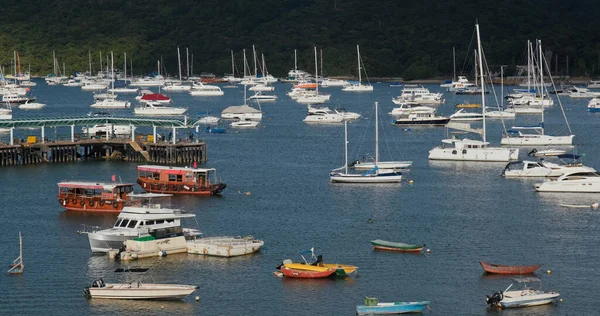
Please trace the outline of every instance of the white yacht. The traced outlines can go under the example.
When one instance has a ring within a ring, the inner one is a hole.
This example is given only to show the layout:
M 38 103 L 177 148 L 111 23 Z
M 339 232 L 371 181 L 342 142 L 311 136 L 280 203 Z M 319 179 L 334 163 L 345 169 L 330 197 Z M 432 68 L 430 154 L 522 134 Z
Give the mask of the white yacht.
M 441 126 L 445 125 L 450 121 L 450 117 L 441 116 L 437 116 L 436 112 L 411 112 L 400 115 L 393 122 L 394 125 L 422 125 Z
M 450 119 L 453 121 L 479 121 L 483 120 L 483 114 L 481 113 L 463 111 L 466 109 L 459 109 L 458 111 L 451 115 L 450 114 Z M 487 117 L 487 112 L 486 115 Z
M 547 162 L 542 160 L 538 162 L 524 160 L 526 161 L 510 162 L 505 168 L 502 174 L 505 177 L 559 177 L 566 173 L 581 172 L 596 172 L 594 168 L 584 166 L 580 164 L 559 164 Z
M 165 91 L 174 92 L 185 92 L 190 91 L 192 87 L 189 85 L 184 85 L 180 82 L 165 82 L 164 86 L 161 88 Z
M 24 110 L 28 110 L 41 109 L 45 107 L 47 105 L 43 103 L 31 102 L 27 102 L 19 105 L 19 108 Z
M 393 116 L 398 116 L 405 115 L 409 113 L 433 113 L 436 111 L 433 107 L 419 105 L 415 103 L 401 103 L 399 107 L 393 108 L 391 112 L 388 113 Z
M 573 88 L 569 94 L 570 99 L 571 98 L 591 98 L 600 97 L 600 92 L 594 92 L 590 91 L 586 88 L 577 87 L 573 87 Z
M 262 92 L 258 91 L 253 95 L 248 98 L 248 100 L 252 101 L 269 102 L 273 102 L 277 100 L 277 96 L 275 95 L 270 95 L 262 94 Z
M 144 103 L 140 103 L 134 110 L 135 115 L 159 116 L 178 115 L 183 115 L 187 110 L 186 108 L 174 107 L 170 107 L 162 103 L 158 102 L 146 102 Z
M 442 93 L 431 93 L 428 89 L 421 85 L 417 85 L 405 84 L 400 96 L 392 99 L 392 103 L 399 105 L 403 103 L 415 103 L 423 105 L 439 105 L 444 102 Z
M 69 79 L 68 81 L 63 84 L 63 86 L 72 87 L 79 87 L 83 85 L 83 83 L 74 79 Z
M 154 77 L 146 77 L 134 79 L 130 84 L 130 86 L 137 87 L 160 87 L 164 85 L 165 84 L 165 80 L 163 76 L 159 75 L 158 75 Z
M 209 124 L 207 125 L 213 124 L 217 124 L 220 120 L 220 118 L 213 116 L 208 116 L 208 115 L 198 119 L 196 122 L 196 124 Z
M 265 83 L 260 83 L 253 86 L 248 89 L 249 91 L 260 92 L 267 92 L 274 91 L 274 87 Z
M 326 102 L 330 100 L 331 95 L 317 94 L 305 94 L 300 96 L 295 100 L 299 103 L 304 104 L 321 104 Z
M 322 108 L 318 110 L 314 110 L 311 114 L 310 108 L 307 117 L 302 121 L 308 123 L 340 123 L 344 121 L 344 117 L 340 114 L 327 108 Z
M 259 121 L 255 121 L 248 119 L 243 119 L 245 120 L 241 120 L 235 121 L 231 123 L 231 127 L 239 127 L 237 128 L 252 127 L 250 128 L 256 127 L 260 125 L 260 123 Z
M 328 78 L 325 78 L 321 81 L 320 86 L 324 88 L 327 87 L 342 87 L 348 85 L 348 81 L 344 80 Z
M 132 130 L 131 126 L 129 125 L 98 124 L 90 127 L 82 127 L 82 133 L 87 135 L 91 137 L 101 136 L 102 137 L 108 133 L 110 135 L 130 135 Z
M 590 193 L 600 193 L 600 176 L 595 172 L 579 172 L 575 171 L 564 174 L 555 180 L 548 180 L 542 183 L 535 184 L 535 190 L 539 192 L 567 192 Z
M 98 100 L 93 104 L 89 107 L 95 108 L 108 109 L 118 109 L 129 108 L 131 104 L 130 103 L 129 101 L 124 101 L 108 98 L 109 99 L 104 99 Z
M 600 89 L 600 80 L 592 80 L 588 83 L 587 88 L 590 89 Z
M 195 96 L 223 96 L 224 94 L 220 87 L 213 85 L 205 85 L 201 83 L 196 83 L 191 87 L 190 94 L 190 95 Z
M 87 234 L 92 252 L 97 253 L 105 253 L 112 249 L 121 249 L 124 245 L 125 241 L 144 237 L 158 239 L 180 236 L 184 236 L 191 239 L 202 235 L 197 229 L 182 228 L 181 224 L 181 220 L 185 218 L 194 218 L 195 214 L 185 213 L 178 209 L 162 208 L 160 204 L 153 204 L 149 202 L 145 205 L 139 204 L 136 206 L 125 206 L 118 216 L 113 228 L 89 231 L 85 230 L 81 232 Z M 146 194 L 128 195 L 130 196 L 149 199 L 153 198 L 171 196 L 167 194 L 162 194 L 144 193 Z

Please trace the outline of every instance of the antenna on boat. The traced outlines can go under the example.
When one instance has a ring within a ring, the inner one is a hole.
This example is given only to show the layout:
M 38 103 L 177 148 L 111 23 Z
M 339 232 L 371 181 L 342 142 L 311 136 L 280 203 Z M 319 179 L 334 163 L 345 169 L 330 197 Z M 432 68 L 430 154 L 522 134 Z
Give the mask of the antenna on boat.
M 19 257 L 12 262 L 13 263 L 8 266 L 12 267 L 7 271 L 7 273 L 12 274 L 22 274 L 24 269 L 24 265 L 22 259 L 22 236 L 20 231 L 19 233 L 19 239 L 20 253 Z

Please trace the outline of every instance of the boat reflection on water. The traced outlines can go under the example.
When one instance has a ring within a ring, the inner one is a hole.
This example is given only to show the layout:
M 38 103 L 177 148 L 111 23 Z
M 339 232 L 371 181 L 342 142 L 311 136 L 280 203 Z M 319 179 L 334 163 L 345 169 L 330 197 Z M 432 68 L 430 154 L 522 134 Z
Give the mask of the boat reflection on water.
M 140 300 L 117 300 L 95 299 L 89 299 L 88 303 L 99 314 L 107 315 L 108 314 L 142 314 L 155 315 L 163 311 L 167 311 L 171 313 L 182 314 L 194 314 L 198 313 L 199 304 L 192 303 L 194 298 L 189 296 L 186 300 L 164 301 Z

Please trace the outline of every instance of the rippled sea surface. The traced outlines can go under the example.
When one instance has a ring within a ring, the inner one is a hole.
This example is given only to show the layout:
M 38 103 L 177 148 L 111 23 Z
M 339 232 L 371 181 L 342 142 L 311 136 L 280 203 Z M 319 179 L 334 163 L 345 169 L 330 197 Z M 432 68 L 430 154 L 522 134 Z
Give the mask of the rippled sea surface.
M 143 315 L 155 313 L 221 315 L 312 315 L 352 315 L 365 296 L 376 296 L 382 301 L 431 300 L 431 315 L 478 315 L 487 314 L 522 315 L 592 315 L 600 313 L 595 301 L 600 285 L 595 283 L 600 277 L 599 210 L 562 208 L 559 204 L 591 204 L 600 198 L 599 194 L 539 194 L 532 187 L 538 180 L 502 179 L 503 163 L 428 162 L 427 153 L 446 136 L 445 128 L 419 127 L 408 129 L 391 126 L 392 98 L 402 90 L 377 83 L 373 93 L 360 94 L 341 92 L 339 88 L 322 89 L 332 94 L 330 105 L 361 113 L 365 118 L 348 124 L 350 160 L 374 152 L 374 101 L 380 104 L 380 149 L 382 160 L 412 160 L 414 165 L 402 183 L 389 185 L 342 185 L 329 183 L 328 171 L 343 164 L 343 125 L 305 125 L 306 108 L 285 95 L 291 84 L 275 84 L 279 101 L 261 104 L 264 115 L 261 129 L 231 129 L 225 134 L 203 134 L 210 160 L 202 166 L 217 167 L 218 175 L 228 186 L 220 198 L 172 197 L 172 205 L 195 213 L 201 230 L 208 236 L 233 235 L 252 235 L 265 241 L 265 247 L 257 254 L 229 259 L 182 254 L 122 263 L 91 254 L 86 236 L 77 234 L 81 224 L 111 226 L 116 217 L 66 213 L 57 202 L 57 182 L 64 180 L 109 181 L 113 173 L 126 183 L 136 181 L 136 163 L 95 161 L 0 168 L 0 180 L 3 189 L 0 219 L 0 252 L 5 265 L 18 256 L 18 231 L 23 232 L 25 273 L 19 276 L 2 276 L 2 313 L 37 314 L 116 314 Z M 97 277 L 116 282 L 115 268 L 132 265 L 149 267 L 156 282 L 199 285 L 198 292 L 179 302 L 145 302 L 85 299 L 82 289 Z M 512 279 L 484 275 L 478 261 L 506 264 L 543 264 L 536 276 L 543 280 L 543 289 L 560 291 L 564 303 L 502 312 L 486 309 L 485 295 L 508 287 Z M 300 253 L 312 247 L 328 261 L 359 266 L 359 276 L 333 280 L 301 280 L 276 278 L 272 273 L 283 259 L 300 260 Z M 14 109 L 14 118 L 75 116 L 89 113 L 93 95 L 76 87 L 46 86 L 40 80 L 31 93 L 48 106 L 39 112 Z M 576 150 L 590 167 L 600 168 L 599 132 L 600 113 L 586 113 L 587 100 L 561 99 L 575 135 Z M 188 107 L 193 118 L 207 113 L 218 115 L 224 107 L 242 104 L 243 89 L 224 89 L 225 96 L 218 98 L 191 97 L 185 93 L 170 94 L 177 105 Z M 427 244 L 430 254 L 404 254 L 373 251 L 369 241 L 375 239 Z M 565 134 L 566 129 L 558 103 L 546 112 L 546 131 Z M 451 115 L 457 102 L 477 102 L 477 96 L 458 96 L 445 92 L 446 103 L 439 107 L 440 114 Z M 500 121 L 489 121 L 488 140 L 499 145 L 502 127 Z M 507 126 L 538 123 L 540 117 L 528 116 L 505 122 Z M 36 130 L 17 131 L 15 137 L 39 134 Z M 115 111 L 115 115 L 132 115 L 133 110 Z M 58 128 L 55 135 L 67 134 L 69 129 Z M 437 85 L 430 85 L 431 91 L 442 91 Z M 521 149 L 522 159 L 529 150 Z

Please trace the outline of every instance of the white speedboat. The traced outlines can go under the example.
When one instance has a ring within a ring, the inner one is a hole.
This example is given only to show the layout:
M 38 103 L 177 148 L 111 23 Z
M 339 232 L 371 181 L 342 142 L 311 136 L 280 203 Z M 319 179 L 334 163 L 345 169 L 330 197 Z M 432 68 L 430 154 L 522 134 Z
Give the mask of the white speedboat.
M 538 278 L 529 277 L 527 278 L 516 278 L 515 281 L 526 284 L 522 290 L 517 290 L 509 291 L 513 284 L 510 285 L 505 291 L 501 291 L 494 293 L 491 295 L 486 295 L 486 303 L 492 307 L 509 308 L 524 307 L 544 305 L 552 303 L 552 302 L 561 295 L 556 292 L 546 292 L 539 289 L 534 289 L 526 286 L 527 283 L 536 282 L 541 282 Z
M 401 103 L 399 107 L 393 108 L 391 112 L 388 113 L 391 115 L 396 116 L 400 116 L 405 115 L 411 113 L 433 113 L 436 111 L 434 108 L 427 106 L 423 106 L 416 103 Z
M 309 113 L 302 122 L 309 123 L 340 123 L 344 121 L 344 117 L 341 115 L 333 111 L 327 111 L 329 112 Z
M 411 112 L 406 114 L 401 115 L 394 120 L 393 125 L 424 125 L 441 126 L 445 125 L 450 121 L 450 117 L 438 116 L 433 112 Z
M 453 121 L 478 121 L 483 120 L 483 114 L 481 113 L 469 112 L 464 111 L 464 109 L 459 109 L 458 111 L 451 115 L 450 114 L 450 119 Z
M 593 92 L 588 90 L 587 88 L 573 87 L 568 96 L 571 98 L 591 98 L 600 97 L 600 93 L 598 92 Z
M 260 83 L 253 86 L 248 89 L 249 91 L 258 92 L 267 92 L 274 91 L 274 87 L 270 85 L 262 83 Z
M 328 78 L 325 78 L 321 81 L 320 86 L 323 87 L 342 87 L 348 85 L 348 81 L 344 80 Z
M 487 108 L 485 114 L 486 119 L 514 119 L 516 116 L 516 112 L 511 109 L 500 110 L 496 108 Z
M 108 109 L 120 109 L 129 108 L 131 104 L 130 103 L 129 101 L 124 101 L 108 98 L 110 99 L 106 99 L 98 100 L 93 104 L 89 107 L 95 108 Z
M 189 85 L 184 85 L 180 82 L 166 82 L 164 86 L 161 88 L 165 91 L 174 92 L 185 92 L 190 91 L 192 87 Z
M 587 108 L 589 112 L 600 112 L 600 97 L 595 97 L 589 101 Z
M 143 237 L 147 237 L 151 236 L 156 239 L 162 239 L 183 235 L 190 239 L 202 235 L 197 229 L 182 228 L 181 224 L 181 220 L 185 218 L 194 218 L 195 214 L 185 213 L 177 209 L 162 208 L 160 204 L 149 202 L 144 206 L 140 204 L 133 206 L 125 206 L 119 214 L 113 228 L 87 231 L 87 226 L 82 233 L 87 234 L 92 252 L 97 253 L 105 253 L 112 249 L 118 250 L 123 247 L 125 241 Z M 131 194 L 129 196 L 133 198 L 143 198 L 147 199 L 171 196 L 167 194 L 144 193 L 135 195 Z
M 205 85 L 201 83 L 197 84 L 195 84 L 191 87 L 190 94 L 190 95 L 195 96 L 223 96 L 224 92 L 220 89 L 220 87 L 213 85 Z
M 43 103 L 31 102 L 27 102 L 19 105 L 19 108 L 24 110 L 28 110 L 41 109 L 45 107 L 47 105 Z
M 148 102 L 144 103 L 140 103 L 140 105 L 133 110 L 135 115 L 160 116 L 179 115 L 183 115 L 187 110 L 187 108 L 174 107 L 170 107 L 162 103 L 158 102 Z
M 220 118 L 213 116 L 206 116 L 199 118 L 196 122 L 196 124 L 206 124 L 208 125 L 213 124 L 217 124 L 220 120 Z
M 231 123 L 231 127 L 245 128 L 249 127 L 251 128 L 256 127 L 260 125 L 260 123 L 259 121 L 255 121 L 248 119 L 243 120 L 235 121 Z
M 273 102 L 277 100 L 277 96 L 275 95 L 266 95 L 259 91 L 260 92 L 257 92 L 253 95 L 248 98 L 248 100 L 252 101 L 269 102 Z
M 538 162 L 525 160 L 527 161 L 511 162 L 506 166 L 502 174 L 505 177 L 559 177 L 566 173 L 581 172 L 596 172 L 594 168 L 584 166 L 580 164 L 559 164 L 547 162 L 543 160 Z
M 600 175 L 594 172 L 567 172 L 555 180 L 547 180 L 546 182 L 535 184 L 535 190 L 539 192 L 565 192 L 588 193 L 600 193 Z
M 129 125 L 98 124 L 90 127 L 82 127 L 82 133 L 87 135 L 90 137 L 94 137 L 98 136 L 102 137 L 106 135 L 130 135 L 132 130 L 131 126 Z
M 84 293 L 91 298 L 114 299 L 149 300 L 173 300 L 182 299 L 193 293 L 199 287 L 191 285 L 169 284 L 146 283 L 140 278 L 134 281 L 129 280 L 127 283 L 107 283 L 101 278 L 93 281 L 89 287 L 84 288 Z M 142 273 L 148 270 L 144 268 L 119 268 L 114 272 L 121 272 Z

